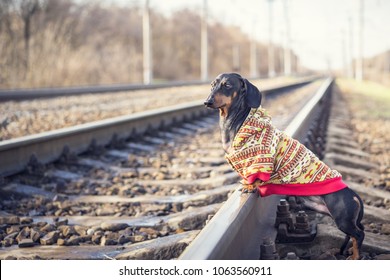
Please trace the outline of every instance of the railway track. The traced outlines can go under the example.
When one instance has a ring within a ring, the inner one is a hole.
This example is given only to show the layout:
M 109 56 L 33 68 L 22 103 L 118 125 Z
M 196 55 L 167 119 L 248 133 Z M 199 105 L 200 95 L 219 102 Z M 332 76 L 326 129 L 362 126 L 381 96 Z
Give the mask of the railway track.
M 189 252 L 181 253 L 191 243 L 190 249 L 196 247 L 196 243 L 207 227 L 212 226 L 220 213 L 233 200 L 245 208 L 252 196 L 240 195 L 237 191 L 237 176 L 225 163 L 220 145 L 219 130 L 216 117 L 195 103 L 185 106 L 180 114 L 175 108 L 163 109 L 170 117 L 162 121 L 162 116 L 146 121 L 148 114 L 141 114 L 140 119 L 122 120 L 122 124 L 140 121 L 134 128 L 126 124 L 124 133 L 108 130 L 114 124 L 108 122 L 82 127 L 89 136 L 77 135 L 73 130 L 61 132 L 80 140 L 80 144 L 68 144 L 74 142 L 66 139 L 67 147 L 58 143 L 56 158 L 48 158 L 39 151 L 31 158 L 26 155 L 25 163 L 14 168 L 2 169 L 3 175 L 1 186 L 1 238 L 0 259 L 7 259 L 160 259 L 187 258 Z M 273 98 L 270 93 L 268 100 L 280 127 L 285 128 L 292 118 L 302 107 L 302 100 L 307 99 L 317 90 L 318 84 L 311 84 L 284 95 L 275 90 Z M 199 234 L 205 222 L 213 216 L 206 228 Z M 95 130 L 101 130 L 100 136 L 93 136 Z M 242 258 L 253 258 L 240 252 Z M 214 258 L 227 258 L 225 254 Z M 26 148 L 31 154 L 32 148 Z M 36 147 L 44 145 L 35 143 Z M 205 248 L 204 244 L 197 249 Z M 17 146 L 15 141 L 11 146 Z M 50 138 L 55 136 L 45 135 Z
M 137 87 L 132 90 L 117 92 L 117 91 L 92 93 L 94 88 L 83 88 L 79 91 L 73 92 L 66 88 L 62 89 L 67 94 L 58 96 L 55 91 L 50 95 L 49 89 L 37 89 L 31 92 L 11 92 L 8 100 L 1 100 L 1 90 L 0 94 L 0 141 L 16 138 L 53 130 L 120 116 L 132 114 L 188 102 L 188 100 L 198 100 L 204 98 L 204 93 L 209 91 L 209 85 L 186 85 L 179 86 L 170 83 L 171 87 L 159 87 L 153 84 L 153 90 L 149 87 Z M 261 85 L 261 89 L 269 92 L 273 91 L 272 86 L 279 85 L 276 89 L 280 91 L 280 84 L 284 84 L 287 89 L 293 85 L 298 86 L 310 82 L 314 78 L 275 78 L 277 79 L 259 80 L 254 80 Z M 42 93 L 47 92 L 48 97 L 42 98 Z M 292 81 L 294 84 L 285 84 Z
M 203 226 L 208 217 L 216 212 L 229 193 L 236 188 L 237 175 L 225 164 L 220 146 L 219 130 L 216 115 L 209 116 L 210 111 L 203 108 L 202 101 L 136 114 L 130 116 L 107 120 L 2 142 L 0 147 L 2 184 L 1 189 L 1 258 L 101 259 L 108 258 L 176 258 Z M 282 100 L 281 104 L 295 108 L 296 113 L 302 104 L 296 97 L 311 96 L 319 83 L 299 88 L 295 85 L 267 91 L 269 99 Z M 279 122 L 287 122 L 290 114 L 286 114 Z M 280 93 L 293 90 L 288 95 Z M 285 111 L 280 105 L 276 110 Z
M 55 98 L 65 96 L 78 96 L 88 94 L 98 94 L 118 92 L 146 90 L 157 89 L 161 89 L 177 87 L 195 86 L 202 85 L 208 85 L 211 81 L 195 81 L 189 82 L 179 81 L 177 82 L 172 82 L 146 85 L 144 84 L 129 84 L 107 85 L 93 86 L 71 87 L 44 88 L 32 89 L 0 89 L 0 101 L 14 101 L 29 100 L 41 98 Z M 304 77 L 298 82 L 294 82 L 284 87 L 291 88 L 292 84 L 301 85 L 308 83 L 318 77 Z

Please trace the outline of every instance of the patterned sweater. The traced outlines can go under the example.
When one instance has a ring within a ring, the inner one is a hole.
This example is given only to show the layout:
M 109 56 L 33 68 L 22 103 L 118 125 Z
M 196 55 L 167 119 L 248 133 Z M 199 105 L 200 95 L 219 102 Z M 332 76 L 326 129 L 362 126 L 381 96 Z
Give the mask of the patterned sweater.
M 246 183 L 252 184 L 258 179 L 260 180 L 259 191 L 261 196 L 267 196 L 272 194 L 289 195 L 320 195 L 335 192 L 348 186 L 343 183 L 340 172 L 331 169 L 321 161 L 308 149 L 301 143 L 275 128 L 271 123 L 271 118 L 263 108 L 253 108 L 250 112 L 233 140 L 229 152 L 224 155 L 231 166 L 236 170 Z

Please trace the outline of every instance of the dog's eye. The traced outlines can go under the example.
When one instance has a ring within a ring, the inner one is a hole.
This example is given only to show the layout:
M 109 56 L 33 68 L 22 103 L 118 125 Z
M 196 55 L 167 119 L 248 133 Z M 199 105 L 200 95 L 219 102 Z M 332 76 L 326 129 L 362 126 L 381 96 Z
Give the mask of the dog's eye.
M 233 86 L 231 84 L 227 83 L 226 82 L 225 86 L 228 90 L 229 89 Z

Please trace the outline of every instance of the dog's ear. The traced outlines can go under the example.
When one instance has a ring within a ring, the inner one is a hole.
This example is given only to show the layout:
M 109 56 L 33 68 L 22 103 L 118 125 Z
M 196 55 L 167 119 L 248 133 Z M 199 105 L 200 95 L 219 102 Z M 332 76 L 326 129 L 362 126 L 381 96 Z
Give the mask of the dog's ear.
M 249 107 L 253 108 L 257 108 L 261 105 L 262 95 L 258 88 L 251 83 L 246 79 L 244 79 L 244 83 L 246 94 L 246 102 Z

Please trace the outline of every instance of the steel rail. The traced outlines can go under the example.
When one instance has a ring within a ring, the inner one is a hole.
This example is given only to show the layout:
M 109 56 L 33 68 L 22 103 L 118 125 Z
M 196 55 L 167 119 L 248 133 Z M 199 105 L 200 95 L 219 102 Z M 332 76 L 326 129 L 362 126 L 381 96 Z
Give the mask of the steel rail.
M 63 96 L 67 96 L 87 94 L 96 94 L 112 92 L 134 91 L 139 90 L 145 90 L 158 89 L 172 87 L 192 86 L 199 85 L 205 85 L 210 82 L 194 81 L 192 82 L 172 82 L 168 83 L 144 85 L 145 84 L 134 84 L 112 85 L 91 86 L 75 87 L 51 88 L 23 89 L 0 90 L 0 101 L 17 101 L 41 98 L 51 98 Z M 290 83 L 283 86 L 286 90 L 292 87 L 297 87 L 302 86 L 311 82 L 319 77 L 311 77 L 309 78 L 304 78 L 297 82 Z M 282 86 L 264 90 L 264 94 L 277 90 L 281 90 Z
M 0 90 L 0 101 L 19 100 L 24 100 L 42 98 L 51 98 L 55 97 L 76 95 L 89 94 L 95 94 L 113 92 L 145 90 L 165 88 L 207 84 L 207 83 L 199 81 L 192 82 L 175 82 L 155 84 L 129 84 L 107 85 L 91 86 L 69 87 L 46 88 L 28 89 L 14 89 Z
M 49 163 L 59 158 L 62 154 L 65 148 L 72 153 L 78 154 L 87 150 L 92 143 L 98 145 L 107 145 L 114 139 L 126 139 L 133 135 L 137 135 L 142 134 L 149 130 L 157 129 L 170 126 L 177 122 L 181 122 L 210 112 L 203 106 L 202 101 L 194 101 L 189 103 L 156 109 L 124 116 L 117 117 L 70 127 L 13 139 L 7 140 L 0 142 L 0 176 L 8 176 L 24 170 L 33 155 L 40 163 Z
M 238 187 L 221 208 L 185 250 L 180 257 L 180 259 L 196 259 L 200 260 L 211 259 L 259 259 L 260 255 L 260 246 L 264 238 L 270 238 L 274 240 L 277 232 L 274 226 L 275 221 L 277 204 L 281 197 L 276 195 L 265 197 L 260 197 L 254 193 L 241 193 Z M 326 96 L 331 90 L 333 82 L 333 78 L 328 78 L 322 85 L 315 95 L 294 118 L 285 130 L 287 134 L 303 142 L 312 120 L 320 113 L 322 108 L 327 105 L 323 101 Z

